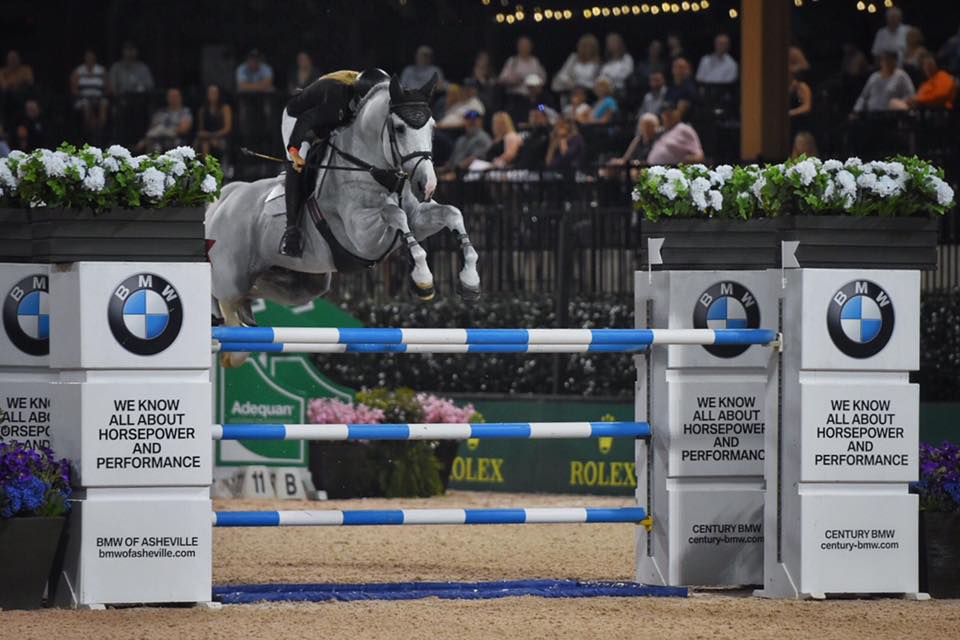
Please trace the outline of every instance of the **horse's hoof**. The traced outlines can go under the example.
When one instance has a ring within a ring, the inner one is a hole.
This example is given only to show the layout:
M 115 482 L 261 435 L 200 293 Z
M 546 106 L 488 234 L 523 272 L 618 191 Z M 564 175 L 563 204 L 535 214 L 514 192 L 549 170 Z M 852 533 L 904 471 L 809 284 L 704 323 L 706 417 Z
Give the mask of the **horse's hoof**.
M 435 297 L 436 292 L 434 286 L 431 284 L 426 284 L 414 283 L 414 294 L 419 301 L 426 302 L 433 300 Z
M 224 322 L 223 318 L 213 314 L 211 314 L 211 325 L 214 326 L 221 326 L 225 323 Z
M 461 282 L 458 283 L 457 291 L 461 299 L 465 302 L 469 303 L 476 302 L 481 296 L 481 291 L 480 287 L 467 285 Z
M 220 366 L 225 369 L 232 369 L 241 367 L 245 362 L 247 358 L 247 354 L 243 354 L 235 352 L 228 353 L 220 353 L 219 358 Z

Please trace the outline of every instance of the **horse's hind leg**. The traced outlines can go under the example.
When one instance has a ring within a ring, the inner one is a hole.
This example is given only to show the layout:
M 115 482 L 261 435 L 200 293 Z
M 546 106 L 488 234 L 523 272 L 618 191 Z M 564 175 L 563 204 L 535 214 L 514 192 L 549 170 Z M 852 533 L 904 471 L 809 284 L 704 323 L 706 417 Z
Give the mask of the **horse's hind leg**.
M 413 226 L 416 231 L 418 238 L 433 234 L 435 229 L 445 227 L 454 233 L 460 246 L 462 258 L 462 267 L 459 273 L 459 283 L 458 290 L 461 297 L 466 301 L 473 301 L 479 298 L 481 292 L 479 272 L 477 268 L 478 260 L 478 255 L 470 240 L 466 230 L 462 213 L 457 207 L 432 202 L 421 204 L 412 219 Z M 425 232 L 420 234 L 421 229 Z
M 219 301 L 220 310 L 224 321 L 224 326 L 242 326 L 240 308 L 245 304 L 249 305 L 249 301 L 242 300 L 237 303 L 227 303 L 223 301 Z M 219 358 L 221 366 L 225 368 L 236 368 L 242 366 L 249 356 L 249 353 L 243 352 L 221 352 Z
M 435 295 L 433 276 L 426 261 L 426 253 L 411 230 L 408 222 L 407 215 L 402 209 L 393 205 L 389 205 L 380 212 L 388 225 L 399 230 L 403 236 L 414 265 L 411 271 L 411 277 L 413 281 L 415 295 L 422 301 L 428 301 L 433 299 Z

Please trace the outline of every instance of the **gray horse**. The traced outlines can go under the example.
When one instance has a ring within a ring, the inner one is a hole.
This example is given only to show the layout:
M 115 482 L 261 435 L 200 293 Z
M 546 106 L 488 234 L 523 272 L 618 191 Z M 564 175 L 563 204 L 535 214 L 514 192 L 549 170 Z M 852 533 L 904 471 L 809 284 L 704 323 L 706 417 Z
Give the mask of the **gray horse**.
M 333 134 L 323 158 L 305 220 L 303 257 L 285 257 L 277 251 L 285 225 L 285 203 L 282 177 L 228 184 L 206 213 L 206 234 L 210 247 L 214 311 L 228 325 L 254 325 L 250 301 L 259 297 L 287 305 L 302 305 L 323 295 L 330 289 L 331 273 L 372 266 L 403 244 L 413 262 L 411 276 L 416 294 L 424 300 L 434 297 L 433 277 L 419 241 L 446 228 L 457 234 L 464 261 L 459 276 L 459 290 L 466 300 L 479 296 L 478 256 L 468 238 L 460 209 L 431 200 L 437 181 L 430 153 L 435 122 L 427 111 L 420 120 L 405 117 L 404 106 L 412 103 L 424 105 L 433 89 L 433 80 L 415 92 L 403 88 L 396 78 L 373 87 L 358 106 L 355 120 Z M 247 354 L 225 353 L 220 356 L 223 366 L 240 366 Z M 383 175 L 394 175 L 396 182 L 392 184 Z

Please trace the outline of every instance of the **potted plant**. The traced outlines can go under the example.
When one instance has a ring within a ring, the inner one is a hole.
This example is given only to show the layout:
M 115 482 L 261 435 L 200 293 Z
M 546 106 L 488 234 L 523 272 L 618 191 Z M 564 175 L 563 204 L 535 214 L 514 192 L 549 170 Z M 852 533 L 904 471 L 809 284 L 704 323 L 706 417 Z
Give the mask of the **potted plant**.
M 33 609 L 41 606 L 69 506 L 70 488 L 70 468 L 67 459 L 57 460 L 49 448 L 34 449 L 12 441 L 0 444 L 0 609 Z
M 960 445 L 944 442 L 940 447 L 922 444 L 920 450 L 920 479 L 914 486 L 920 499 L 920 590 L 941 598 L 960 598 Z
M 941 170 L 915 157 L 898 156 L 887 161 L 863 162 L 853 157 L 844 162 L 802 157 L 784 163 L 735 167 L 723 165 L 710 169 L 702 165 L 651 167 L 642 171 L 633 192 L 634 205 L 648 220 L 642 225 L 643 253 L 649 237 L 665 238 L 661 255 L 665 269 L 722 269 L 763 268 L 781 265 L 780 241 L 789 240 L 800 242 L 795 256 L 801 267 L 915 268 L 935 269 L 938 222 L 934 216 L 945 213 L 953 204 L 953 193 Z
M 323 488 L 331 498 L 369 497 L 377 496 L 396 497 L 427 497 L 444 493 L 458 446 L 458 441 L 407 441 L 371 440 L 356 442 L 334 443 L 310 443 L 311 472 L 316 485 Z M 450 401 L 404 388 L 393 390 L 380 388 L 358 392 L 356 404 L 329 399 L 313 400 L 309 408 L 309 420 L 314 423 L 356 424 L 466 422 L 481 422 L 483 417 L 470 406 L 458 408 Z
M 110 146 L 106 151 L 87 145 L 79 149 L 64 143 L 56 150 L 40 149 L 28 154 L 14 152 L 0 162 L 0 184 L 8 201 L 29 212 L 32 259 L 37 262 L 69 262 L 83 260 L 205 261 L 204 204 L 217 198 L 223 174 L 216 159 L 210 156 L 199 158 L 190 147 L 181 147 L 159 154 L 135 156 L 119 145 Z

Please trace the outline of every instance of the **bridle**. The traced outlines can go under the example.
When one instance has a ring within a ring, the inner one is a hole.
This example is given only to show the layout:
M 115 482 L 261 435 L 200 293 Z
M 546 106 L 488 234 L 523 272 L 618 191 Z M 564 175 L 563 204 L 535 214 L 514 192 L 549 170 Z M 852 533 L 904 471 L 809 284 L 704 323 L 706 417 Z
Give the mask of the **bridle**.
M 404 155 L 400 153 L 396 129 L 391 116 L 395 113 L 410 126 L 416 129 L 424 127 L 429 119 L 429 106 L 425 102 L 405 102 L 398 105 L 391 104 L 380 133 L 381 142 L 386 131 L 389 137 L 389 145 L 393 167 L 380 168 L 340 149 L 331 139 L 328 144 L 332 151 L 331 161 L 335 154 L 353 165 L 348 167 L 337 165 L 316 165 L 312 168 L 329 170 L 369 172 L 375 180 L 389 191 L 397 195 L 401 203 L 403 191 L 410 176 L 415 174 L 423 162 L 433 158 L 432 150 L 418 150 Z M 415 123 L 420 121 L 411 122 L 403 112 L 410 109 L 419 110 L 428 116 L 419 126 L 414 127 Z M 418 159 L 411 172 L 406 172 L 404 165 L 413 159 Z

